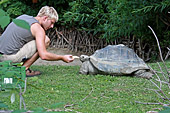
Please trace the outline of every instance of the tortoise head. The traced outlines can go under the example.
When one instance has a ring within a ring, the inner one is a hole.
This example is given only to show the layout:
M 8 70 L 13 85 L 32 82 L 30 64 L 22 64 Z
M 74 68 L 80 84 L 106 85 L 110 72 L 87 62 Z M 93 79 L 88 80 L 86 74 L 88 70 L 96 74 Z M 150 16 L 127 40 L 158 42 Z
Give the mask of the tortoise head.
M 80 57 L 80 61 L 83 62 L 88 61 L 90 57 L 86 55 L 81 55 Z

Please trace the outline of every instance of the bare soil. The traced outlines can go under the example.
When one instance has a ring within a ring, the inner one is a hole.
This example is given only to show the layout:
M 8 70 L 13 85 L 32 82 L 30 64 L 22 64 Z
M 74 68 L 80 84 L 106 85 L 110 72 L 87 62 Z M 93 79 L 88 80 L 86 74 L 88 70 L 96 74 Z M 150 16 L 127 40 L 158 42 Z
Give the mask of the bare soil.
M 76 65 L 80 66 L 82 64 L 80 60 L 76 58 L 73 62 L 69 63 L 66 63 L 62 61 L 49 61 L 41 60 L 40 58 L 32 65 L 61 65 L 72 66 L 76 66 Z M 58 55 L 68 55 L 79 56 L 84 53 L 78 52 L 73 52 L 68 49 L 64 48 L 65 49 L 61 48 L 55 48 L 51 47 L 46 50 L 52 53 L 54 53 Z

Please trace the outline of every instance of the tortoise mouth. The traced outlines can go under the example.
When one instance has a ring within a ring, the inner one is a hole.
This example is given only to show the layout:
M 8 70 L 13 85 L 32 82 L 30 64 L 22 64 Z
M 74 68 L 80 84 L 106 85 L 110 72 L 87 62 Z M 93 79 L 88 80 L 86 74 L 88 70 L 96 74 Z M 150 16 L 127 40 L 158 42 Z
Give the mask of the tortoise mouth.
M 80 61 L 83 62 L 87 61 L 91 58 L 89 56 L 85 55 L 81 55 L 80 57 Z

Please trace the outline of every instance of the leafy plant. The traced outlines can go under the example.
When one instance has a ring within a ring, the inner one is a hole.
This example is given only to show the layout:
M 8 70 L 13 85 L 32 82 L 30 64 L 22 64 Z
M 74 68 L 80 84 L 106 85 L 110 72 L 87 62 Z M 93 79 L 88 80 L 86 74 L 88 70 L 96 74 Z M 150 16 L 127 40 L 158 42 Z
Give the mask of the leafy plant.
M 29 25 L 26 21 L 18 19 L 13 19 L 13 21 L 16 25 L 25 29 L 30 30 L 30 26 Z
M 0 8 L 4 10 L 4 11 L 8 13 L 11 18 L 15 18 L 20 15 L 25 14 L 30 14 L 35 16 L 37 13 L 38 8 L 37 10 L 36 10 L 32 8 L 28 5 L 26 4 L 21 0 L 6 0 L 6 2 L 3 2 L 0 6 Z
M 0 10 L 0 25 L 3 30 L 9 23 L 10 21 L 10 18 L 8 14 L 1 9 Z
M 164 110 L 163 110 L 158 113 L 166 113 L 170 112 L 170 107 L 166 107 L 165 105 Z
M 0 100 L 0 109 L 4 108 L 8 108 L 8 106 L 2 102 Z
M 10 18 L 8 14 L 6 12 L 1 9 L 0 10 L 0 26 L 3 30 L 10 22 Z M 30 30 L 30 26 L 29 25 L 26 21 L 18 19 L 13 19 L 12 21 L 18 26 L 23 28 L 26 29 Z

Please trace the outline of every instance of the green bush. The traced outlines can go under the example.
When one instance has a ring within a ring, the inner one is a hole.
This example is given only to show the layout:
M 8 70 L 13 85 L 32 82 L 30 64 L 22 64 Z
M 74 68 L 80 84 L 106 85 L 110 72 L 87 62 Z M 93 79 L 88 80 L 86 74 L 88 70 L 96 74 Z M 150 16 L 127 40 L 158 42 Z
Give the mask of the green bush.
M 123 0 L 110 1 L 108 0 L 84 0 L 86 1 L 80 0 L 75 0 L 77 1 L 70 2 L 71 9 L 65 13 L 64 13 L 63 17 L 65 21 L 65 24 L 74 27 L 91 32 L 95 33 L 93 34 L 99 33 L 103 33 L 102 37 L 109 40 L 114 39 L 121 36 L 126 36 L 135 35 L 138 37 L 143 37 L 145 38 L 152 37 L 151 33 L 148 29 L 147 26 L 149 25 L 153 27 L 158 33 L 158 35 L 163 36 L 162 33 L 166 26 L 159 18 L 158 16 L 162 16 L 165 12 L 165 15 L 168 11 L 170 4 L 168 0 L 164 1 L 160 0 L 149 0 L 151 1 L 143 0 L 129 0 L 131 1 Z
M 55 1 L 51 0 L 38 0 L 38 3 L 34 4 L 29 0 L 6 0 L 0 7 L 4 10 L 13 18 L 23 13 L 35 16 L 38 12 L 41 7 L 45 5 L 53 6 L 57 11 L 59 15 L 59 20 L 58 25 L 62 25 L 68 28 L 76 28 L 80 30 L 84 30 L 91 33 L 96 34 L 101 34 L 100 37 L 105 39 L 109 41 L 119 37 L 135 35 L 138 38 L 142 38 L 147 41 L 150 45 L 155 44 L 155 40 L 151 32 L 147 26 L 149 25 L 153 28 L 162 44 L 166 47 L 170 44 L 168 43 L 163 43 L 167 41 L 167 36 L 168 36 L 166 32 L 169 30 L 168 25 L 169 27 L 168 13 L 170 4 L 169 0 L 163 0 L 165 1 L 159 0 L 129 0 L 131 1 L 123 0 L 73 0 L 75 1 L 69 0 L 59 0 Z

